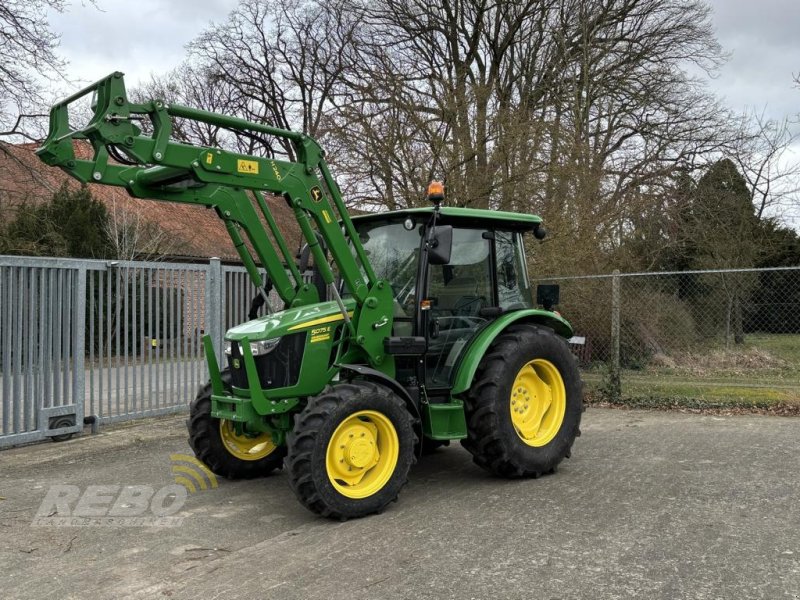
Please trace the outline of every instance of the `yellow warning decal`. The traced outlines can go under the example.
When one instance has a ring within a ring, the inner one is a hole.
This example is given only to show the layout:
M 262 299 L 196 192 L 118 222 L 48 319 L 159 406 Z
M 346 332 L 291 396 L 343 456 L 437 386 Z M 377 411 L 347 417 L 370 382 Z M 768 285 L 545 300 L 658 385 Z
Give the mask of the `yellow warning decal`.
M 332 220 L 327 210 L 323 210 L 322 213 L 323 216 L 327 224 L 329 224 L 333 221 Z
M 251 160 L 237 159 L 237 171 L 240 173 L 251 174 L 255 175 L 259 174 L 259 162 Z
M 213 161 L 213 154 L 210 152 L 209 151 L 206 155 L 206 163 L 210 165 Z

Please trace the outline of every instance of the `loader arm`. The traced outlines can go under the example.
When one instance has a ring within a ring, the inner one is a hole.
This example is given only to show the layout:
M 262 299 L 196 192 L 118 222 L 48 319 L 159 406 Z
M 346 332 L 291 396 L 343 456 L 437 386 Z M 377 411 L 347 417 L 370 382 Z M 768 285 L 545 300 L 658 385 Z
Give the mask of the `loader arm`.
M 213 208 L 223 221 L 237 251 L 255 286 L 260 290 L 265 285 L 256 265 L 262 264 L 287 308 L 319 302 L 316 287 L 305 284 L 265 199 L 264 192 L 282 196 L 291 208 L 323 280 L 338 301 L 353 341 L 364 351 L 369 362 L 375 365 L 383 363 L 383 331 L 391 331 L 390 287 L 376 278 L 318 143 L 308 135 L 231 117 L 154 100 L 140 104 L 129 102 L 122 73 L 116 72 L 60 102 L 51 108 L 48 136 L 36 154 L 48 165 L 57 166 L 80 181 L 123 187 L 133 197 L 201 205 Z M 297 158 L 295 162 L 235 153 L 218 148 L 196 146 L 172 141 L 173 120 L 177 118 L 203 122 L 238 132 L 254 132 L 291 140 Z M 334 276 L 315 232 L 319 232 L 357 306 L 351 322 L 334 286 Z M 84 128 L 74 129 L 70 126 L 69 105 L 92 93 L 93 116 Z M 91 157 L 77 156 L 74 140 L 86 140 L 92 147 Z M 139 122 L 149 121 L 153 133 L 145 133 Z M 388 318 L 389 328 L 371 326 Z M 276 242 L 273 246 L 266 229 Z M 255 205 L 248 194 L 255 196 Z

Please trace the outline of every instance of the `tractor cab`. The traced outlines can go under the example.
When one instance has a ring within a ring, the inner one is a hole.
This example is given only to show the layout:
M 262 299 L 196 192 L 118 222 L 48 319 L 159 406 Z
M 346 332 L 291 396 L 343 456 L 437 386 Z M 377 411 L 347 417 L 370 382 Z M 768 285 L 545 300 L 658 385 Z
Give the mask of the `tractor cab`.
M 511 311 L 535 308 L 527 272 L 523 236 L 540 232 L 540 217 L 495 211 L 448 207 L 404 210 L 376 215 L 360 215 L 352 218 L 361 242 L 377 276 L 391 284 L 393 299 L 393 336 L 403 339 L 418 338 L 426 340 L 422 373 L 417 373 L 418 360 L 399 361 L 398 374 L 402 371 L 424 383 L 428 394 L 449 393 L 455 371 L 463 353 L 477 333 L 490 322 Z M 433 239 L 435 246 L 439 231 L 445 233 L 452 245 L 433 256 L 422 251 L 426 239 Z

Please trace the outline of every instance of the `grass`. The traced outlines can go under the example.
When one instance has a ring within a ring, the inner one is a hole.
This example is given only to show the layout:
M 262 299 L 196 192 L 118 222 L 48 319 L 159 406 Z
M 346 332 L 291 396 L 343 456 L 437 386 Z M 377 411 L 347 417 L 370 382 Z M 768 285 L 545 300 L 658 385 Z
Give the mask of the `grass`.
M 645 408 L 726 411 L 776 412 L 780 414 L 800 414 L 800 335 L 759 335 L 748 335 L 744 345 L 728 349 L 716 347 L 670 356 L 668 365 L 650 366 L 638 371 L 622 370 L 622 398 L 616 403 L 628 407 Z M 603 372 L 593 369 L 584 373 L 589 404 L 606 403 L 606 398 L 600 393 L 604 380 Z
M 796 370 L 800 372 L 800 335 L 788 334 L 752 334 L 745 337 L 745 347 L 758 348 L 766 351 L 778 358 L 794 365 Z
M 772 383 L 766 380 L 757 381 L 705 380 L 692 381 L 680 376 L 649 375 L 633 375 L 623 372 L 622 379 L 622 394 L 624 398 L 645 398 L 649 397 L 668 398 L 684 398 L 701 402 L 726 403 L 740 405 L 750 405 L 762 402 L 800 404 L 800 380 L 793 382 Z M 602 383 L 602 377 L 595 374 L 586 374 L 584 379 L 590 392 L 596 393 Z

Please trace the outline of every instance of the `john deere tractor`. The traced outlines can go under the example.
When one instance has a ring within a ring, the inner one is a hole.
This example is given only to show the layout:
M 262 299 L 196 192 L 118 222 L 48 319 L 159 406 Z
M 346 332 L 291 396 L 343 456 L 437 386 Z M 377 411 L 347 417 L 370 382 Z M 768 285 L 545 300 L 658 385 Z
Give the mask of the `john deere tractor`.
M 580 373 L 564 339 L 572 335 L 571 327 L 546 301 L 544 310 L 535 306 L 529 284 L 523 240 L 545 237 L 539 216 L 444 206 L 444 186 L 433 182 L 427 192 L 430 207 L 350 217 L 318 143 L 305 134 L 155 100 L 138 104 L 128 100 L 122 73 L 114 73 L 56 105 L 51 110 L 49 136 L 37 153 L 46 164 L 59 167 L 80 181 L 124 187 L 133 197 L 202 205 L 213 209 L 224 224 L 259 294 L 250 316 L 263 304 L 267 313 L 227 331 L 223 348 L 215 348 L 207 335 L 203 340 L 210 379 L 190 406 L 189 442 L 197 457 L 217 474 L 231 479 L 261 476 L 285 466 L 293 492 L 305 507 L 323 516 L 344 519 L 380 512 L 399 495 L 417 456 L 424 450 L 459 439 L 480 467 L 502 477 L 533 477 L 552 472 L 569 453 L 579 430 L 582 408 Z M 198 121 L 239 133 L 274 136 L 290 141 L 294 150 L 291 162 L 176 142 L 171 136 L 175 119 Z M 272 215 L 265 193 L 282 197 L 292 211 L 306 244 L 297 261 Z M 92 93 L 93 118 L 83 128 L 70 127 L 69 105 Z M 76 156 L 74 140 L 83 140 L 93 149 L 89 158 Z M 266 301 L 272 287 L 284 304 L 277 312 Z M 318 286 L 303 280 L 306 268 L 312 269 Z

